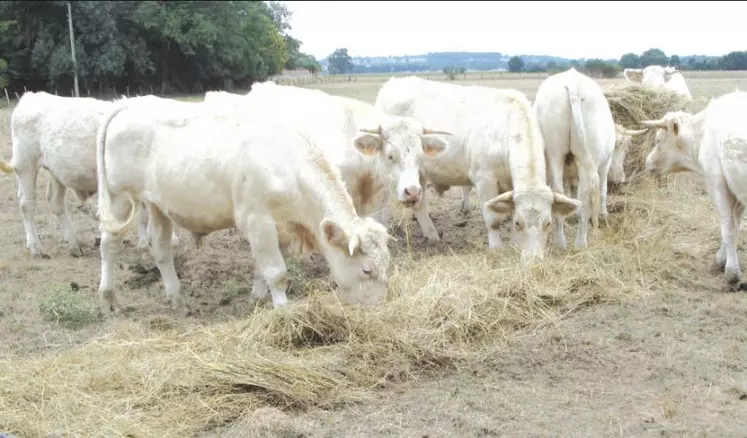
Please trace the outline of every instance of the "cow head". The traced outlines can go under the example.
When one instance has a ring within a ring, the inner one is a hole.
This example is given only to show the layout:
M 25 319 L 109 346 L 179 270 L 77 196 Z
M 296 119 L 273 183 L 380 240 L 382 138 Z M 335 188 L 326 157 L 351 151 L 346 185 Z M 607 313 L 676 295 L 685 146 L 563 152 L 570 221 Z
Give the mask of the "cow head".
M 421 163 L 424 158 L 433 158 L 443 153 L 448 147 L 448 143 L 444 135 L 452 135 L 447 132 L 432 131 L 424 127 L 412 118 L 390 116 L 385 118 L 383 122 L 375 129 L 359 129 L 362 133 L 354 138 L 353 143 L 358 151 L 365 155 L 381 154 L 391 180 L 396 186 L 397 201 L 411 207 L 418 203 L 422 198 L 422 193 L 425 188 L 421 186 L 420 169 Z
M 388 285 L 387 273 L 390 260 L 390 254 L 388 246 L 389 235 L 386 228 L 375 220 L 367 217 L 345 226 L 326 217 L 320 224 L 322 236 L 330 250 L 325 251 L 325 257 L 329 263 L 331 276 L 337 284 L 344 297 L 351 302 L 365 304 L 369 304 L 383 301 L 386 297 Z
M 536 189 L 529 190 L 505 192 L 486 202 L 486 207 L 502 218 L 513 215 L 513 222 L 512 231 L 513 239 L 519 246 L 523 262 L 536 258 L 543 258 L 552 222 L 552 216 L 565 217 L 575 213 L 581 204 L 578 200 L 572 199 L 558 193 L 554 193 L 547 185 Z
M 645 162 L 646 170 L 663 175 L 685 171 L 697 171 L 698 166 L 691 154 L 691 144 L 694 136 L 690 124 L 690 115 L 679 111 L 667 113 L 661 120 L 648 120 L 641 123 L 650 128 L 659 128 L 654 138 L 654 148 L 647 156 Z

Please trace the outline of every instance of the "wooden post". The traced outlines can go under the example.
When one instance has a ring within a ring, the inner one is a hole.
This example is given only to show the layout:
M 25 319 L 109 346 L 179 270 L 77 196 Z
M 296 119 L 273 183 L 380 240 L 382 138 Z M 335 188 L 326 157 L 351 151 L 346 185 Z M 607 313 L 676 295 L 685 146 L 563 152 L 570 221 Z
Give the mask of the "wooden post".
M 75 48 L 74 36 L 72 18 L 71 7 L 71 3 L 69 0 L 67 3 L 68 14 L 69 34 L 71 49 L 71 53 L 73 65 L 74 73 L 74 96 L 79 98 L 79 93 L 78 72 Z

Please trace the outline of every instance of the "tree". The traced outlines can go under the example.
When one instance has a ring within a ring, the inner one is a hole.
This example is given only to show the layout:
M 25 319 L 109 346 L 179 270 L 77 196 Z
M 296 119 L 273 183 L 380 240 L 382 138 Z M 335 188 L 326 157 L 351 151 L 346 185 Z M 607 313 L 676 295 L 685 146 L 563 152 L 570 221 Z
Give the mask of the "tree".
M 640 65 L 644 68 L 653 65 L 660 65 L 664 66 L 667 65 L 669 59 L 663 51 L 657 48 L 652 48 L 642 53 L 640 59 L 641 63 Z
M 735 51 L 729 53 L 723 57 L 721 63 L 724 70 L 747 70 L 747 51 Z
M 353 67 L 347 48 L 338 48 L 328 57 L 329 69 L 330 74 L 343 74 L 352 71 Z
M 631 68 L 640 68 L 641 64 L 641 58 L 637 54 L 633 53 L 626 53 L 620 58 L 619 63 L 620 67 L 624 69 Z
M 508 68 L 509 72 L 520 72 L 524 70 L 524 62 L 522 58 L 518 56 L 514 56 L 509 59 L 508 64 Z
M 672 55 L 669 60 L 669 65 L 676 67 L 680 67 L 681 65 L 681 60 L 679 56 L 677 55 Z
M 4 59 L 0 58 L 0 88 L 5 88 L 7 84 L 7 80 L 5 76 L 7 68 L 7 63 Z

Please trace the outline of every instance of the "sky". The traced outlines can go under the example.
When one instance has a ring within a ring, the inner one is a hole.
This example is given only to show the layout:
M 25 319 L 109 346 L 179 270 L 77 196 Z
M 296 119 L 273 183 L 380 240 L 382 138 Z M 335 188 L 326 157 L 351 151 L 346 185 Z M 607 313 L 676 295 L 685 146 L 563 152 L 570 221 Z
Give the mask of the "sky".
M 747 4 L 741 2 L 695 1 L 691 2 L 633 1 L 558 2 L 526 1 L 519 2 L 435 1 L 421 2 L 399 1 L 282 1 L 292 13 L 290 35 L 302 41 L 301 50 L 323 60 L 337 48 L 346 47 L 350 56 L 412 55 L 443 51 L 478 51 L 499 52 L 510 55 L 549 55 L 570 58 L 590 58 L 617 59 L 627 52 L 640 53 L 652 47 L 660 48 L 667 54 L 720 56 L 732 51 L 747 50 L 747 27 L 744 23 Z

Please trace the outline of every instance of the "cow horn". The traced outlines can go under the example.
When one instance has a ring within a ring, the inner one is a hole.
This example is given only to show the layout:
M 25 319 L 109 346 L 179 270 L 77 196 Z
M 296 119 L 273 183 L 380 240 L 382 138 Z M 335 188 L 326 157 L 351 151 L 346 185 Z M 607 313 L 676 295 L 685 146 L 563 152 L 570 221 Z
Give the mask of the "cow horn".
M 373 134 L 381 135 L 381 127 L 379 124 L 379 127 L 375 129 L 373 129 L 359 128 L 359 131 L 362 132 Z
M 639 122 L 643 125 L 648 127 L 649 128 L 661 128 L 665 126 L 666 126 L 663 120 L 646 120 Z
M 425 128 L 423 128 L 423 135 L 439 134 L 444 135 L 453 135 L 452 133 L 444 131 L 438 131 L 432 130 Z
M 631 136 L 638 135 L 642 134 L 648 131 L 648 129 L 634 130 L 630 130 L 622 127 L 621 132 L 622 134 Z

